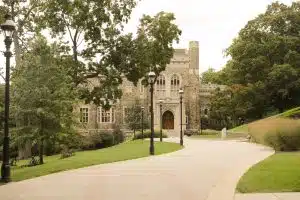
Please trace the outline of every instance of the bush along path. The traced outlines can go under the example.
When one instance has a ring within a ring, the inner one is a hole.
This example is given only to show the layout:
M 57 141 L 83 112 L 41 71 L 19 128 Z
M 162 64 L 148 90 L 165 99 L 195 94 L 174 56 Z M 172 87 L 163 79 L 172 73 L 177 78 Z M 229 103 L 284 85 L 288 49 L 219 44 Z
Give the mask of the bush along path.
M 17 166 L 12 167 L 12 181 L 19 181 L 27 179 L 41 176 L 57 172 L 73 169 L 94 165 L 113 162 L 120 161 L 145 157 L 149 156 L 149 141 L 143 140 L 137 140 L 133 141 L 127 142 L 115 146 L 103 149 L 87 151 L 77 152 L 74 155 L 64 159 L 61 158 L 61 155 L 57 155 L 45 157 L 43 165 L 38 165 L 30 167 L 25 167 L 26 164 L 28 164 L 28 160 L 22 160 L 17 163 Z M 172 152 L 178 150 L 182 148 L 179 144 L 174 143 L 162 142 L 155 142 L 155 155 Z

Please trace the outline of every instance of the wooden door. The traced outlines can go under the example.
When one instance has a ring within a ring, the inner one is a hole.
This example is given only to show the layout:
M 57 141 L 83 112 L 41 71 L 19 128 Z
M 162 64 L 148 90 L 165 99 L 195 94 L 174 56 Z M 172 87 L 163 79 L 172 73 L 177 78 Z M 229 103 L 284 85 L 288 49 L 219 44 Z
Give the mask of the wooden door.
M 163 119 L 162 117 L 163 123 L 163 129 L 174 129 L 174 116 L 172 112 L 168 111 L 166 111 L 163 115 Z

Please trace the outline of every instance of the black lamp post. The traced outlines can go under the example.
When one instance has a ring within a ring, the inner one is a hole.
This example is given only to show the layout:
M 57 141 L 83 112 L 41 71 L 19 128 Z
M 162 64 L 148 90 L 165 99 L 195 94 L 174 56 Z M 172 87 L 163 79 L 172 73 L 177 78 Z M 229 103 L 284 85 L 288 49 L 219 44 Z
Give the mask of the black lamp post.
M 151 117 L 151 127 L 150 144 L 150 155 L 154 155 L 154 120 L 153 103 L 153 87 L 155 79 L 155 73 L 152 71 L 151 70 L 148 74 L 150 86 L 151 103 L 150 109 Z
M 144 135 L 143 133 L 144 129 L 143 131 L 144 127 L 144 118 L 143 120 L 144 112 L 144 107 L 141 107 L 141 126 L 142 132 L 141 130 L 142 135 L 142 139 L 144 139 Z
M 164 141 L 163 140 L 162 133 L 162 106 L 163 100 L 159 100 L 160 108 L 160 142 Z
M 6 15 L 5 17 L 6 21 L 2 24 L 1 23 L 1 28 L 4 33 L 5 40 L 4 41 L 6 48 L 6 52 L 5 50 L 4 55 L 6 58 L 6 67 L 5 88 L 5 101 L 4 122 L 4 129 L 3 150 L 3 162 L 1 168 L 1 177 L 3 182 L 10 182 L 11 180 L 10 176 L 9 149 L 9 127 L 8 129 L 9 123 L 9 104 L 10 98 L 9 94 L 10 70 L 10 59 L 12 55 L 12 53 L 10 50 L 11 45 L 12 41 L 12 36 L 14 32 L 15 28 L 15 24 L 12 20 L 11 15 Z
M 183 146 L 183 138 L 182 123 L 182 104 L 183 94 L 183 90 L 181 89 L 179 90 L 180 98 L 180 145 Z

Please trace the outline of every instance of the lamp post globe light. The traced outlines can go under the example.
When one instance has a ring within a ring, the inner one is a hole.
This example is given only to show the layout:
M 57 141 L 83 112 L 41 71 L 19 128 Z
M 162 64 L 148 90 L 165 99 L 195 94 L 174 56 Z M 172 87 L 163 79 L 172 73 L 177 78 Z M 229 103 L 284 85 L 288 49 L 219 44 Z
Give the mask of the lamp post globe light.
M 163 139 L 162 134 L 162 106 L 163 100 L 159 100 L 160 108 L 160 142 L 164 141 L 163 140 L 162 137 Z
M 183 138 L 182 123 L 182 104 L 183 94 L 184 92 L 182 88 L 179 90 L 180 98 L 180 145 L 183 146 Z
M 149 81 L 150 87 L 150 92 L 151 104 L 150 108 L 151 118 L 151 127 L 150 144 L 150 155 L 154 155 L 154 120 L 153 103 L 153 87 L 155 79 L 155 75 L 156 76 L 154 72 L 152 71 L 151 70 L 148 74 Z
M 142 105 L 141 110 L 141 127 L 142 131 L 141 129 L 142 139 L 144 139 L 144 133 L 143 135 L 144 127 L 144 118 L 143 120 L 144 112 L 144 108 Z
M 10 70 L 10 59 L 12 55 L 12 53 L 10 50 L 11 45 L 12 41 L 12 37 L 15 30 L 15 24 L 12 19 L 11 15 L 6 14 L 5 19 L 6 21 L 2 24 L 1 25 L 1 30 L 3 31 L 5 39 L 4 40 L 6 51 L 5 50 L 4 55 L 6 58 L 6 66 L 5 87 L 5 100 L 4 121 L 4 128 L 3 149 L 3 160 L 1 168 L 1 181 L 6 182 L 10 182 L 11 180 L 10 173 L 9 152 L 9 130 L 8 126 L 9 118 L 9 104 L 10 98 L 9 94 Z

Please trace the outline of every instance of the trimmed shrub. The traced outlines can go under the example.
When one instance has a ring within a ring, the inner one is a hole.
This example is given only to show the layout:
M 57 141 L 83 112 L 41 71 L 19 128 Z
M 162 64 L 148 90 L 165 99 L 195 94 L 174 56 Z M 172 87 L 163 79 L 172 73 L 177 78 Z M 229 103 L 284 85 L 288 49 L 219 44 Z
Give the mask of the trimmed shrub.
M 113 136 L 113 141 L 114 145 L 116 145 L 120 143 L 124 142 L 125 138 L 125 136 L 123 132 L 121 131 L 119 127 L 115 127 L 112 134 Z
M 255 142 L 267 145 L 273 148 L 277 151 L 293 151 L 300 150 L 300 120 L 287 119 L 279 118 L 270 118 L 270 119 L 255 123 L 249 126 L 249 133 L 253 142 Z
M 141 132 L 137 132 L 134 137 L 133 140 L 145 138 L 150 138 L 151 132 L 151 130 L 145 130 L 143 133 L 143 138 Z M 160 138 L 160 131 L 156 130 L 154 132 L 154 138 Z M 167 138 L 167 136 L 163 131 L 162 136 L 163 138 Z
M 75 155 L 75 152 L 67 147 L 68 146 L 63 146 L 62 148 L 61 155 L 61 159 L 64 159 Z
M 281 127 L 274 132 L 268 132 L 264 137 L 264 139 L 265 143 L 273 148 L 277 151 L 296 151 L 300 149 L 300 124 L 297 125 L 292 127 L 286 128 L 288 127 Z
M 104 148 L 119 144 L 120 142 L 121 144 L 124 140 L 124 136 L 123 132 L 120 129 L 116 128 L 112 131 L 108 131 L 110 130 L 105 131 L 95 132 L 90 132 L 87 136 L 83 136 L 83 138 L 82 143 L 80 148 L 83 150 L 91 150 Z

